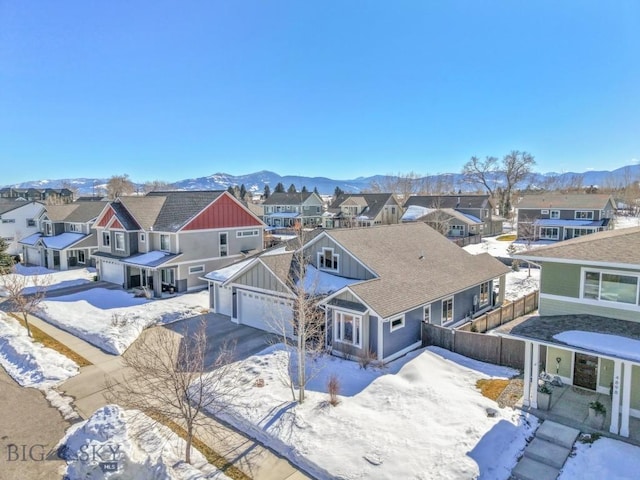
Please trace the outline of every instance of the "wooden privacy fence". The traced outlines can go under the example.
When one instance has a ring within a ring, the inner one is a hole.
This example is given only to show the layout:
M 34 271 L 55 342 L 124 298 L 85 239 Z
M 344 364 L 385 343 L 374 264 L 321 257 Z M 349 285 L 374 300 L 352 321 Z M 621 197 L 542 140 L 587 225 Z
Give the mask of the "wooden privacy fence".
M 460 237 L 450 237 L 451 240 L 459 246 L 462 247 L 469 245 L 481 243 L 482 239 L 482 235 L 470 235 L 472 236 Z
M 498 336 L 452 329 L 429 324 L 423 324 L 423 346 L 434 345 L 473 359 L 493 364 L 507 366 L 521 370 L 524 368 L 524 342 L 519 340 L 505 338 Z
M 458 327 L 457 331 L 465 331 L 482 333 L 495 328 L 514 319 L 532 312 L 536 310 L 538 305 L 539 292 L 537 290 L 512 302 L 505 304 L 498 308 L 476 318 Z

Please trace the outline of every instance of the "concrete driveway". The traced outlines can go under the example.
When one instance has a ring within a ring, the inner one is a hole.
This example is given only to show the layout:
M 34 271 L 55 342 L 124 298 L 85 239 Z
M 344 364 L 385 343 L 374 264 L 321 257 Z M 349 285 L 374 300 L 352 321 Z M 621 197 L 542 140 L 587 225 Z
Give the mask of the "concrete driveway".
M 270 345 L 281 342 L 277 336 L 249 326 L 233 324 L 228 316 L 213 313 L 209 313 L 204 315 L 173 323 L 164 327 L 184 336 L 186 342 L 190 338 L 192 333 L 199 329 L 204 317 L 207 339 L 207 349 L 206 368 L 211 370 L 219 353 L 224 346 L 233 347 L 233 360 L 241 360 L 257 353 Z

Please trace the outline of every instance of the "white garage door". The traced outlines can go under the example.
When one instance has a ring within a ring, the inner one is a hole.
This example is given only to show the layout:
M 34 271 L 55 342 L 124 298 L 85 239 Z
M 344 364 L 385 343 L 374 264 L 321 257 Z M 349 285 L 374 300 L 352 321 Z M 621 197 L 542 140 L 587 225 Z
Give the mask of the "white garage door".
M 27 264 L 40 266 L 41 264 L 42 258 L 40 252 L 35 248 L 27 248 L 26 251 L 26 258 L 25 260 Z
M 271 331 L 278 333 L 282 333 L 282 325 L 286 326 L 287 333 L 290 335 L 292 330 L 291 321 L 293 317 L 293 306 L 292 302 L 277 298 L 269 295 L 265 295 L 241 290 L 238 290 L 237 296 L 238 300 L 238 317 L 239 323 L 251 326 L 262 330 Z
M 231 287 L 217 286 L 217 297 L 218 303 L 215 312 L 221 314 L 231 316 L 232 314 L 232 291 Z
M 123 285 L 124 283 L 124 269 L 122 265 L 118 264 L 101 261 L 100 264 L 100 279 L 104 281 L 116 284 Z

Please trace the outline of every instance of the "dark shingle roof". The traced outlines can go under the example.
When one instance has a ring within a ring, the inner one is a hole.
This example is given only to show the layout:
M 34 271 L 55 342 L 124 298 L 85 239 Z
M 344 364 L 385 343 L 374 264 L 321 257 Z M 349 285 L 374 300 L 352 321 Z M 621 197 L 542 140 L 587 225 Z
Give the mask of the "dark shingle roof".
M 38 202 L 26 201 L 0 199 L 0 214 L 2 214 L 32 203 L 36 203 Z
M 100 214 L 104 207 L 109 202 L 101 202 L 91 201 L 87 202 L 81 201 L 83 202 L 75 202 L 69 205 L 75 205 L 78 207 L 71 211 L 65 219 L 66 222 L 83 223 L 93 220 Z
M 403 206 L 406 208 L 413 205 L 429 208 L 451 208 L 455 209 L 472 208 L 491 208 L 490 203 L 490 196 L 485 193 L 480 195 L 422 195 L 410 196 Z
M 515 206 L 516 209 L 535 209 L 548 208 L 605 209 L 608 203 L 613 201 L 611 196 L 606 194 L 538 194 L 524 196 Z
M 337 197 L 330 207 L 332 209 L 338 209 L 342 204 L 351 200 L 357 205 L 359 205 L 364 208 L 357 213 L 360 215 L 371 219 L 375 218 L 386 204 L 394 195 L 390 193 L 366 193 L 362 194 L 343 194 Z
M 299 192 L 297 193 L 277 192 L 272 194 L 262 203 L 265 205 L 299 205 L 307 200 L 314 192 L 309 192 L 303 193 Z
M 129 212 L 125 205 L 119 202 L 112 202 L 111 206 L 120 222 L 125 230 L 131 231 L 140 229 L 140 226 Z

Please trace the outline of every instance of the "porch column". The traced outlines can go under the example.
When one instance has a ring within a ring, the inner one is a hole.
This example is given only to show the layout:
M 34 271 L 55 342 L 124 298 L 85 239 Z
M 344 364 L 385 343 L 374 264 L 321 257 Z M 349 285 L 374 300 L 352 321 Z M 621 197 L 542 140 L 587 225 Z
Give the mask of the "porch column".
M 530 406 L 537 409 L 537 397 L 538 377 L 540 369 L 539 367 L 540 361 L 540 346 L 538 343 L 532 342 L 532 351 L 531 380 L 531 399 Z
M 629 437 L 630 402 L 631 394 L 631 381 L 632 377 L 631 374 L 632 365 L 628 362 L 623 362 L 622 398 L 621 424 L 620 429 L 620 436 Z
M 619 432 L 620 398 L 620 384 L 622 369 L 622 362 L 619 360 L 614 360 L 613 386 L 611 400 L 611 419 L 610 432 L 617 435 Z
M 531 358 L 532 346 L 531 342 L 525 340 L 524 365 L 524 370 L 523 374 L 524 378 L 523 405 L 523 406 L 528 407 L 530 406 L 531 391 Z

